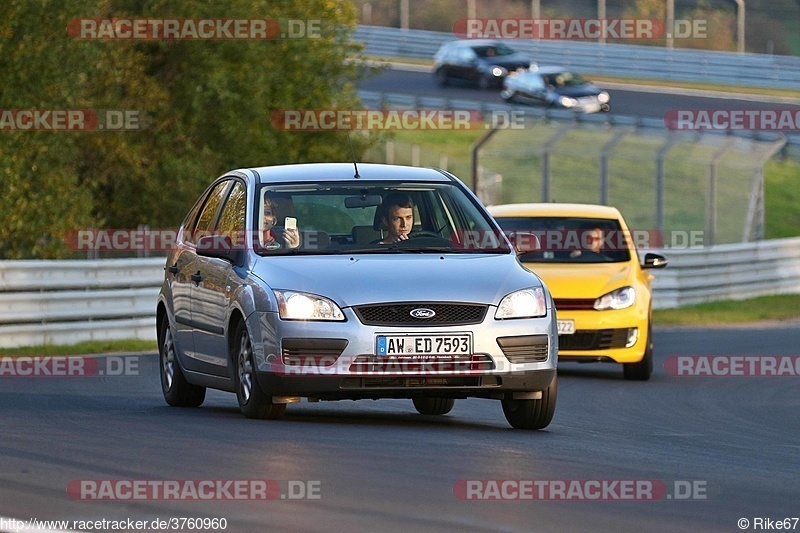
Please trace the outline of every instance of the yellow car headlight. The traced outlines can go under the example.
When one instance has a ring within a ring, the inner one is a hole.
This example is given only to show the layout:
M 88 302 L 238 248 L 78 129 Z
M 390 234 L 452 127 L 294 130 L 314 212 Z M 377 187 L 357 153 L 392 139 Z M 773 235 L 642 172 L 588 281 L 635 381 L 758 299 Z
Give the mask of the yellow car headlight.
M 617 289 L 606 294 L 597 299 L 593 306 L 595 310 L 605 310 L 612 309 L 616 310 L 623 309 L 630 307 L 634 304 L 636 296 L 635 289 L 632 287 L 628 286 Z

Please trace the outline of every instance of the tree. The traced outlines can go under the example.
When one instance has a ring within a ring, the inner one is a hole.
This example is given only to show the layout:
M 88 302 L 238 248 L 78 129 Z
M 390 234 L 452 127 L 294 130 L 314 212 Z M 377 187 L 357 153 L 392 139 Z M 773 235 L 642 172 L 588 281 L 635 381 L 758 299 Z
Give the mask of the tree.
M 66 253 L 59 240 L 67 230 L 97 225 L 113 228 L 132 228 L 144 223 L 154 227 L 175 227 L 196 197 L 217 175 L 231 168 L 301 162 L 349 159 L 348 139 L 342 132 L 304 133 L 278 131 L 269 124 L 273 111 L 293 109 L 357 108 L 356 82 L 362 71 L 357 59 L 359 47 L 348 40 L 357 16 L 351 3 L 331 0 L 256 1 L 214 0 L 180 3 L 169 0 L 78 0 L 74 2 L 9 0 L 0 9 L 0 13 L 13 34 L 0 42 L 0 66 L 6 77 L 0 91 L 0 109 L 92 109 L 139 112 L 147 116 L 146 130 L 111 132 L 5 132 L 0 164 L 6 193 L 1 205 L 5 223 L 0 230 L 0 257 L 54 257 Z M 73 39 L 67 33 L 68 22 L 77 18 L 274 19 L 286 26 L 288 19 L 319 24 L 318 38 L 257 40 L 204 40 L 150 41 Z M 47 189 L 60 194 L 64 212 L 52 211 Z M 370 139 L 355 135 L 356 148 L 361 149 Z M 35 177 L 28 169 L 36 163 L 41 174 Z

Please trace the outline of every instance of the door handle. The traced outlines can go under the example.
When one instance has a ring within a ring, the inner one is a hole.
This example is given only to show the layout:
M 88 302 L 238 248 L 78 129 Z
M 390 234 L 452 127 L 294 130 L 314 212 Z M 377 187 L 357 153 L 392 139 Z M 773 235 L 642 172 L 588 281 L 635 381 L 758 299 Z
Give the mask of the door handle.
M 203 279 L 202 275 L 201 275 L 199 269 L 196 274 L 192 274 L 190 279 L 198 285 Z

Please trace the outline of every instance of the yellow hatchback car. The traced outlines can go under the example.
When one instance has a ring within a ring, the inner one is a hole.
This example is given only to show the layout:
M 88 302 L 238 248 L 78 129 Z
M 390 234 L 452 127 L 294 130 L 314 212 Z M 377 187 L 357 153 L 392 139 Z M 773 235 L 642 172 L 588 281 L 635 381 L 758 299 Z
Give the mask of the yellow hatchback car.
M 540 249 L 520 255 L 520 261 L 542 278 L 552 294 L 557 312 L 559 336 L 559 361 L 622 363 L 625 379 L 648 380 L 652 372 L 653 359 L 651 288 L 652 277 L 646 269 L 666 267 L 667 259 L 659 254 L 647 253 L 641 265 L 635 246 L 641 235 L 632 235 L 619 211 L 615 207 L 583 204 L 532 203 L 493 206 L 488 208 L 506 234 L 535 234 L 538 238 Z

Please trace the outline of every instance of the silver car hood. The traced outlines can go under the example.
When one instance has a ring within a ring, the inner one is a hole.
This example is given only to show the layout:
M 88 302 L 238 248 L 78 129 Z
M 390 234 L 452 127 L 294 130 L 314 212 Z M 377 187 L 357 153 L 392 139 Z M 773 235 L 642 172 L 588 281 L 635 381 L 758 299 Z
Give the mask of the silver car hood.
M 534 274 L 520 267 L 514 255 L 508 254 L 386 254 L 360 255 L 259 257 L 252 272 L 271 288 L 306 292 L 332 298 L 341 308 L 377 302 L 420 301 L 441 301 L 481 303 L 497 305 L 505 294 L 524 288 L 541 285 L 539 278 Z

